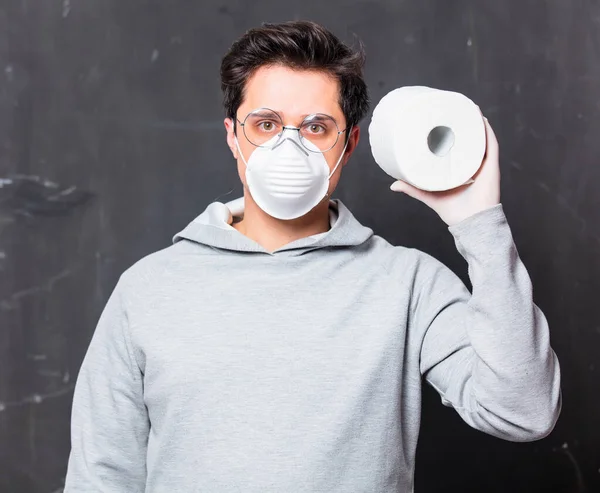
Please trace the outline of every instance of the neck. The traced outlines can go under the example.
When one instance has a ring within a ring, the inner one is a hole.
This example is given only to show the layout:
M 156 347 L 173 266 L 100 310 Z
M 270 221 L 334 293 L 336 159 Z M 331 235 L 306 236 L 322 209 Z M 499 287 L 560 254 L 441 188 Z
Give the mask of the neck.
M 240 222 L 233 224 L 233 228 L 259 244 L 268 251 L 272 252 L 290 243 L 303 238 L 328 231 L 330 227 L 329 212 L 329 200 L 324 200 L 310 212 L 301 218 L 290 220 L 282 220 L 271 217 L 259 208 L 250 195 L 246 191 L 244 199 L 244 217 Z

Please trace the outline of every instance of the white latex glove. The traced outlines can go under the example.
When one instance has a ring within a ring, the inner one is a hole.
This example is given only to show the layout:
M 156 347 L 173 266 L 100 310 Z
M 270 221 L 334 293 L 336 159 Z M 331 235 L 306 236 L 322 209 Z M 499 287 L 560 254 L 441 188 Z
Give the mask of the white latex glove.
M 473 182 L 449 191 L 439 192 L 430 192 L 421 190 L 403 181 L 396 181 L 390 187 L 393 191 L 402 192 L 424 203 L 435 211 L 447 225 L 452 226 L 477 213 L 494 206 L 500 203 L 500 185 L 499 148 L 497 139 L 487 119 L 484 118 L 486 130 L 486 139 L 487 145 L 485 157 L 479 171 L 472 177 Z

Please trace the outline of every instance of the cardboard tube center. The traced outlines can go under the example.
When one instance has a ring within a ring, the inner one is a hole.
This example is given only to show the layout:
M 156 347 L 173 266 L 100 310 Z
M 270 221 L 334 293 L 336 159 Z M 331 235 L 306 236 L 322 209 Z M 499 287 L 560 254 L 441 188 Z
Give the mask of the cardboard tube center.
M 448 154 L 454 145 L 455 141 L 455 135 L 451 128 L 444 126 L 437 126 L 431 130 L 428 136 L 428 146 L 431 152 L 437 156 L 442 157 Z

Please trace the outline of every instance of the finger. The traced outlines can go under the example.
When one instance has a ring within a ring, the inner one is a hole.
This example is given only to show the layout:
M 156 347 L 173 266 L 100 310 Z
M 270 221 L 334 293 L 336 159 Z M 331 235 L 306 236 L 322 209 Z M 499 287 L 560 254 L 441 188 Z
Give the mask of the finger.
M 390 188 L 392 191 L 404 193 L 418 200 L 423 202 L 427 202 L 431 192 L 424 191 L 417 188 L 401 180 L 399 180 L 391 184 Z
M 484 121 L 486 132 L 486 158 L 493 158 L 497 159 L 499 152 L 499 147 L 497 139 L 494 131 L 489 122 L 487 118 L 484 117 Z

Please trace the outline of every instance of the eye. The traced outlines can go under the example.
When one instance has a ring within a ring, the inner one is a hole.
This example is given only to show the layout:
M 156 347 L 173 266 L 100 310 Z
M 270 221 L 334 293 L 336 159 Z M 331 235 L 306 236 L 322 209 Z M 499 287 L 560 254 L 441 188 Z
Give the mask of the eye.
M 314 124 L 312 124 L 308 125 L 308 129 L 309 133 L 314 134 L 319 134 L 325 132 L 326 129 L 321 125 L 312 123 Z
M 258 124 L 259 129 L 262 131 L 267 132 L 271 132 L 276 129 L 276 125 L 274 122 L 270 121 L 263 121 Z

